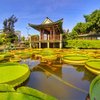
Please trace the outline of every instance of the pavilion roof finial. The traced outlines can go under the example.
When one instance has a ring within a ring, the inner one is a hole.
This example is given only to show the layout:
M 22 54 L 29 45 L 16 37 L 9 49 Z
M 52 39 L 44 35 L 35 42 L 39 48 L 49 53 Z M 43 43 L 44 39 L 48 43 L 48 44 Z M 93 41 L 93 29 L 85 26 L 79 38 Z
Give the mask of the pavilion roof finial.
M 48 18 L 50 17 L 46 17 L 46 19 L 41 23 L 43 24 L 47 24 L 52 23 L 54 22 L 50 19 Z

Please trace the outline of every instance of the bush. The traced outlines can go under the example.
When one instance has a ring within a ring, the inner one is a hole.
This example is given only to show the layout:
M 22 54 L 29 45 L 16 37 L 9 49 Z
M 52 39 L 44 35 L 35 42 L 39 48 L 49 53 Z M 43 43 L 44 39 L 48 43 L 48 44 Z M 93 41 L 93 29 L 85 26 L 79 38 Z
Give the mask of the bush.
M 100 47 L 100 40 L 68 40 L 67 43 L 66 47 L 76 48 L 83 49 L 99 49 Z

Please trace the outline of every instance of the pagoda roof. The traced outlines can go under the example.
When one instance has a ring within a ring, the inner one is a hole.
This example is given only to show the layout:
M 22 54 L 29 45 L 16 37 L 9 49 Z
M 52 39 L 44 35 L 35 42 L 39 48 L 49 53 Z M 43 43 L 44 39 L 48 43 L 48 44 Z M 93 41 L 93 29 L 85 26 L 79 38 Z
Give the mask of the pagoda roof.
M 47 17 L 46 18 L 42 23 L 38 25 L 34 24 L 29 24 L 29 26 L 39 31 L 41 30 L 39 29 L 47 29 L 49 27 L 55 26 L 55 24 L 58 28 L 59 26 L 60 31 L 62 31 L 62 27 L 63 19 L 61 19 L 57 21 L 54 22 Z

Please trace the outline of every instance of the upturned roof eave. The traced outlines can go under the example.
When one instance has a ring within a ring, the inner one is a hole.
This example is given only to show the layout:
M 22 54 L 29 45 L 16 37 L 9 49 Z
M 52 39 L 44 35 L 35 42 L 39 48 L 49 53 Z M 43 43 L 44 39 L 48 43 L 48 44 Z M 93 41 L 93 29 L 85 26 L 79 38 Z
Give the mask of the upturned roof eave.
M 51 26 L 56 24 L 60 24 L 61 23 L 62 24 L 63 23 L 63 19 L 62 19 L 58 20 L 58 21 L 46 24 L 41 24 L 37 25 L 35 24 L 31 24 L 29 23 L 28 25 L 33 28 L 38 29 L 40 27 Z

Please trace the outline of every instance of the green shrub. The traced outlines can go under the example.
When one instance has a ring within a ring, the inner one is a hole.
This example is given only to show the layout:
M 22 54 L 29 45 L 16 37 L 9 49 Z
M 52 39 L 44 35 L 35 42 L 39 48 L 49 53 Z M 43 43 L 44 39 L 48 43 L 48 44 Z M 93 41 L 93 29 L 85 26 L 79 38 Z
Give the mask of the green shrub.
M 96 49 L 100 48 L 100 40 L 68 40 L 67 43 L 66 47 L 77 48 L 82 49 L 80 48 L 85 49 L 86 48 L 90 49 L 94 49 L 98 48 Z

